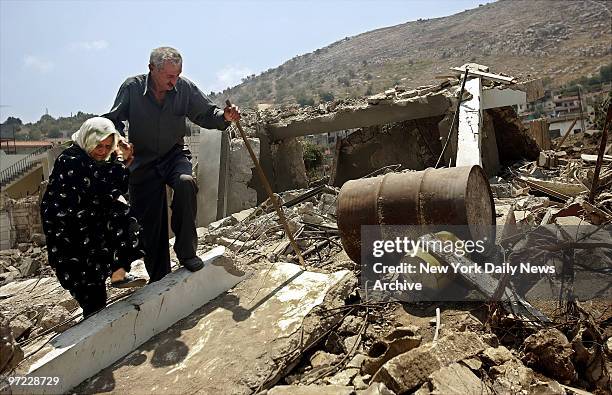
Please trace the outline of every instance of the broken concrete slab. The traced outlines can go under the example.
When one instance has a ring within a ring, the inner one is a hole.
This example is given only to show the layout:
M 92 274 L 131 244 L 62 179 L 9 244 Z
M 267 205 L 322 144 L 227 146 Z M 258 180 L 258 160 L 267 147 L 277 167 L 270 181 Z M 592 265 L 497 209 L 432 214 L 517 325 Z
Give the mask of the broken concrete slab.
M 386 362 L 374 376 L 372 381 L 385 383 L 387 387 L 397 393 L 403 393 L 415 389 L 426 381 L 430 374 L 446 366 L 477 354 L 485 349 L 486 345 L 477 334 L 469 332 L 452 333 L 441 338 L 436 343 L 427 343 L 397 356 Z
M 524 366 L 518 359 L 512 359 L 501 365 L 492 367 L 489 371 L 489 376 L 494 379 L 492 386 L 493 392 L 497 394 L 518 393 L 528 393 L 531 385 L 534 380 L 534 374 L 533 370 Z
M 492 394 L 492 391 L 468 368 L 458 363 L 454 363 L 435 372 L 430 375 L 430 386 L 432 394 L 453 394 L 476 395 L 481 395 Z
M 552 328 L 550 329 L 543 329 L 525 339 L 524 343 L 525 353 L 523 360 L 527 366 L 533 367 L 562 382 L 568 384 L 577 377 L 577 374 L 572 359 L 574 351 L 566 336 L 557 329 Z
M 408 335 L 390 340 L 378 341 L 373 344 L 368 353 L 368 357 L 363 364 L 362 371 L 369 374 L 375 374 L 382 365 L 395 356 L 402 354 L 420 345 L 422 340 L 421 336 L 412 336 Z
M 504 363 L 509 360 L 514 358 L 513 354 L 507 348 L 503 346 L 497 347 L 490 347 L 486 349 L 482 352 L 482 356 L 484 360 L 488 362 L 492 365 L 499 365 Z
M 395 395 L 395 392 L 394 392 L 387 388 L 384 383 L 379 382 L 375 382 L 370 385 L 366 390 L 358 391 L 357 390 L 357 395 Z
M 329 366 L 339 361 L 341 357 L 341 355 L 328 353 L 322 350 L 319 350 L 313 354 L 310 358 L 311 367 L 315 368 L 323 366 Z
M 182 268 L 168 275 L 163 279 L 140 289 L 125 299 L 109 306 L 56 337 L 40 353 L 41 357 L 33 362 L 27 374 L 29 376 L 61 377 L 61 381 L 56 386 L 22 387 L 13 387 L 13 394 L 28 393 L 64 393 L 125 355 L 158 333 L 162 332 L 178 320 L 186 316 L 208 301 L 240 282 L 243 278 L 230 275 L 221 267 L 211 264 L 212 260 L 223 254 L 224 248 L 219 246 L 201 257 L 205 263 L 204 268 L 194 274 Z
M 26 331 L 35 325 L 29 320 L 27 316 L 20 314 L 9 321 L 11 331 L 12 331 L 14 338 L 18 338 Z
M 344 303 L 344 299 L 353 291 L 356 281 L 354 275 L 346 270 L 330 274 L 306 272 L 296 265 L 288 263 L 275 263 L 267 270 L 262 270 L 221 296 L 142 345 L 133 352 L 79 386 L 76 392 L 96 392 L 111 389 L 117 392 L 129 392 L 136 381 L 141 390 L 147 392 L 192 393 L 224 393 L 245 394 L 270 387 L 295 364 L 301 355 L 300 350 L 323 334 L 333 324 L 323 325 L 323 320 L 311 312 L 316 309 L 330 308 Z
M 260 393 L 260 395 L 350 395 L 354 394 L 354 390 L 352 386 L 330 385 L 307 385 L 303 386 L 299 385 L 298 386 L 285 385 L 281 386 L 276 386 L 265 392 Z
M 568 394 L 558 381 L 554 381 L 544 382 L 539 381 L 530 385 L 529 393 L 535 395 L 566 395 Z M 580 395 L 580 392 L 575 392 L 574 391 L 575 395 Z
M 480 359 L 473 357 L 475 358 L 468 358 L 462 361 L 461 362 L 474 371 L 479 371 L 483 365 Z
M 4 373 L 11 370 L 23 359 L 24 355 L 23 351 L 17 342 L 11 331 L 9 319 L 0 314 L 0 373 Z M 0 382 L 0 390 L 4 393 L 2 386 L 4 383 Z
M 351 385 L 352 381 L 359 373 L 359 368 L 348 368 L 338 372 L 333 376 L 329 378 L 324 379 L 324 381 L 332 385 L 336 385 L 347 386 Z

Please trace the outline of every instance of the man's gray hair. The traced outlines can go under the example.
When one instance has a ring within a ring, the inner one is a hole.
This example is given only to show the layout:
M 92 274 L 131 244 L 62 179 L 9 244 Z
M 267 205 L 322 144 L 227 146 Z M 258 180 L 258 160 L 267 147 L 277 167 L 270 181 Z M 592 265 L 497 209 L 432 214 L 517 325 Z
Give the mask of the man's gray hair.
M 176 65 L 182 65 L 182 58 L 179 52 L 175 49 L 171 47 L 160 47 L 152 50 L 149 63 L 157 69 L 163 68 L 164 63 L 168 62 L 172 63 Z

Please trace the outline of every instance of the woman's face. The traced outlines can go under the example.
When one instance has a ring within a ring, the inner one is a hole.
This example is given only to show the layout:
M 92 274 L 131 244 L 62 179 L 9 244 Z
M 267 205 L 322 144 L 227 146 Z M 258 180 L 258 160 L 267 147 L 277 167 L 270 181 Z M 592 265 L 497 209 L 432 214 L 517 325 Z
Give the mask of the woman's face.
M 96 147 L 89 153 L 92 158 L 97 161 L 102 161 L 106 159 L 112 149 L 113 145 L 114 139 L 112 135 L 111 135 L 104 139 L 100 141 Z

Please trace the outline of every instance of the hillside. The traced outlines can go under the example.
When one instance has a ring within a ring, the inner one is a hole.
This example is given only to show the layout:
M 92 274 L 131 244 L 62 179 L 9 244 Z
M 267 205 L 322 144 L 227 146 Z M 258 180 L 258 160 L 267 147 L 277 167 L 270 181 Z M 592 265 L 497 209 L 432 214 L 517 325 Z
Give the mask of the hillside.
M 296 57 L 274 69 L 246 78 L 242 84 L 213 95 L 214 100 L 221 102 L 228 96 L 242 106 L 252 107 L 259 103 L 287 104 L 291 103 L 310 104 L 334 99 L 358 96 L 380 91 L 397 84 L 409 87 L 415 87 L 433 82 L 436 76 L 448 74 L 448 68 L 471 61 L 490 66 L 492 71 L 499 71 L 516 76 L 542 77 L 547 82 L 555 86 L 583 77 L 597 74 L 600 67 L 612 63 L 612 39 L 610 13 L 611 2 L 598 1 L 542 0 L 503 0 L 446 17 L 409 22 L 372 31 L 344 39 L 310 53 Z
M 0 137 L 10 139 L 14 138 L 17 140 L 37 140 L 49 138 L 70 137 L 72 133 L 79 129 L 82 123 L 95 115 L 79 111 L 74 115 L 66 117 L 58 117 L 57 119 L 47 114 L 41 116 L 40 120 L 36 122 L 23 124 L 20 118 L 9 117 L 4 123 L 0 124 Z

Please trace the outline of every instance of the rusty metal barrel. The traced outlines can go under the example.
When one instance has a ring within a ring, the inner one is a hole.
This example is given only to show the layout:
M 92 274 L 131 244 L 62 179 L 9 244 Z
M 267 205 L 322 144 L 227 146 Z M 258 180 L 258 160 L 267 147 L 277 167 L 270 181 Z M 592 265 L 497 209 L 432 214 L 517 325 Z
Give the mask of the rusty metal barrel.
M 342 243 L 349 257 L 356 262 L 361 262 L 361 225 L 463 225 L 471 234 L 459 236 L 476 240 L 487 240 L 495 242 L 495 208 L 489 183 L 482 168 L 476 165 L 470 166 L 438 169 L 430 168 L 423 171 L 395 173 L 389 173 L 381 176 L 348 181 L 341 188 L 337 203 L 337 221 Z

